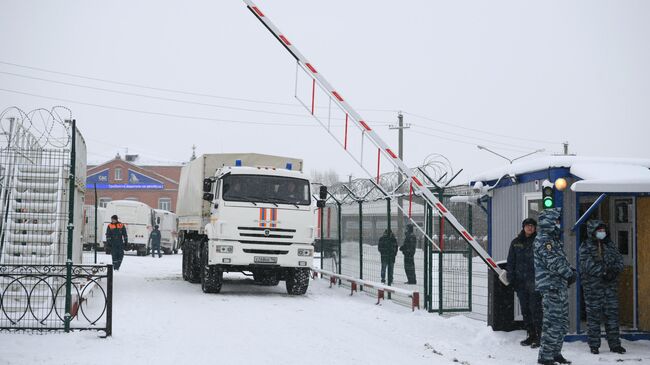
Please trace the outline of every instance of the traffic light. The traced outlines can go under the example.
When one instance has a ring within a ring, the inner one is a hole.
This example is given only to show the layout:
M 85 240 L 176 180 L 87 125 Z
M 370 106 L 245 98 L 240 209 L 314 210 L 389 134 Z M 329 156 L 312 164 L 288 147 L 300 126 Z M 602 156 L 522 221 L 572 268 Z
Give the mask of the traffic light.
M 553 185 L 549 180 L 545 180 L 542 184 L 542 198 L 543 208 L 546 209 L 550 209 L 555 207 L 554 196 L 554 190 Z
M 319 198 L 317 201 L 317 206 L 318 208 L 322 208 L 325 207 L 326 204 L 325 203 L 327 199 L 328 191 L 327 186 L 323 185 L 320 186 L 319 194 Z

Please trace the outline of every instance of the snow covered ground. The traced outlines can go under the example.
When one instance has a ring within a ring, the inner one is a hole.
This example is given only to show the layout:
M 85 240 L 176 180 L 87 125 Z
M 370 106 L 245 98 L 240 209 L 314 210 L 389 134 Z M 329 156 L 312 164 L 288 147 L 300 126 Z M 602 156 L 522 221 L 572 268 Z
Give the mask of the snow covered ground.
M 180 275 L 181 255 L 156 258 L 127 255 L 121 270 L 115 273 L 113 338 L 100 339 L 97 333 L 85 332 L 49 334 L 28 334 L 0 333 L 0 364 L 85 364 L 277 364 L 496 364 L 536 364 L 537 351 L 521 347 L 518 343 L 523 337 L 523 331 L 509 333 L 493 332 L 485 323 L 462 316 L 446 318 L 420 311 L 411 312 L 409 308 L 386 301 L 378 306 L 370 296 L 356 294 L 351 297 L 345 289 L 329 288 L 326 280 L 312 281 L 307 295 L 300 297 L 288 297 L 282 282 L 278 287 L 263 287 L 254 285 L 252 280 L 240 275 L 228 275 L 222 294 L 208 295 L 202 293 L 199 285 L 184 282 Z M 604 343 L 602 355 L 590 355 L 585 343 L 565 344 L 564 355 L 575 364 L 613 363 L 619 359 L 631 363 L 650 363 L 650 343 L 646 341 L 633 342 L 623 341 L 629 353 L 621 356 L 609 353 Z M 108 262 L 109 257 L 101 254 L 100 261 Z

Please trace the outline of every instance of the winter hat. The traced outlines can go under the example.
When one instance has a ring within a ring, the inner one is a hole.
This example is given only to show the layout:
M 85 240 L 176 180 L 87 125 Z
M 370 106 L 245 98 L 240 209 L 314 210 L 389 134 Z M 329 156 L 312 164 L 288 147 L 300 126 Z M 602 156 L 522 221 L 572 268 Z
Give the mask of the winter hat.
M 536 227 L 537 226 L 537 222 L 532 218 L 527 218 L 523 220 L 522 224 L 522 228 L 523 228 L 527 225 L 532 225 Z

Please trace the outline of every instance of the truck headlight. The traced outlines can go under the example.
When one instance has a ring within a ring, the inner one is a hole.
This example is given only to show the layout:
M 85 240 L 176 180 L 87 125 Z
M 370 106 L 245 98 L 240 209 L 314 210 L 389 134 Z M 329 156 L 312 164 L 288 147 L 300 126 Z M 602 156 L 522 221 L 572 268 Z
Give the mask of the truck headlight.
M 217 245 L 216 247 L 216 251 L 219 253 L 233 253 L 233 246 L 227 245 Z
M 312 250 L 310 249 L 298 249 L 298 256 L 312 256 Z

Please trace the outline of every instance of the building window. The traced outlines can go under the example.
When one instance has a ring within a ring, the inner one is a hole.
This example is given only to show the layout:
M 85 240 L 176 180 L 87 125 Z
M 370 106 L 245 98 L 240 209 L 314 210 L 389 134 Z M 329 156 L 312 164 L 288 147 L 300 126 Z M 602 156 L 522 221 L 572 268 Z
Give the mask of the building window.
M 169 198 L 160 198 L 158 202 L 158 209 L 164 210 L 171 211 L 171 199 Z
M 106 197 L 101 197 L 103 198 L 99 198 L 99 207 L 105 208 L 108 205 L 106 204 L 112 200 L 113 199 Z
M 118 167 L 117 166 L 114 170 L 114 179 L 117 180 L 122 180 L 122 168 Z

